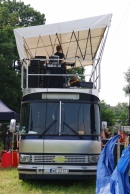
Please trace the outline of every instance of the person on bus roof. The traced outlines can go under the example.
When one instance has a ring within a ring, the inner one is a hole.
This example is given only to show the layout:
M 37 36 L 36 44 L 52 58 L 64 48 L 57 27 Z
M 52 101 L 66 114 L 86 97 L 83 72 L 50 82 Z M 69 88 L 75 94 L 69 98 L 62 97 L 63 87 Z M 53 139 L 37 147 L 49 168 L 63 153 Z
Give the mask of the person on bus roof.
M 74 76 L 73 79 L 70 80 L 70 86 L 80 86 L 80 82 L 77 77 L 78 76 Z
M 60 62 L 62 62 L 63 64 L 64 60 L 64 56 L 61 45 L 57 45 L 56 48 L 56 52 L 57 53 L 53 54 L 59 56 Z

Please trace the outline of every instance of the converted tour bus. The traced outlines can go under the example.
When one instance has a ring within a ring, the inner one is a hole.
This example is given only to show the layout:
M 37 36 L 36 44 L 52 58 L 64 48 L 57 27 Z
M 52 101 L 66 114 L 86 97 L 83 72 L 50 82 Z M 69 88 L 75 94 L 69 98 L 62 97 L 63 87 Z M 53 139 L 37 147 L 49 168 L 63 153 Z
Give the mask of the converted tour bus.
M 19 163 L 18 168 L 19 178 L 24 180 L 29 179 L 82 179 L 88 176 L 96 175 L 96 168 L 101 149 L 100 103 L 99 96 L 101 77 L 100 65 L 111 21 L 112 14 L 108 14 L 99 16 L 71 21 L 60 23 L 21 28 L 14 29 L 17 47 L 21 63 L 21 83 L 23 95 L 21 105 L 19 139 Z M 65 58 L 63 63 L 59 58 L 53 54 L 57 45 L 61 45 Z M 78 79 L 78 85 L 70 85 L 69 81 L 75 75 Z M 80 74 L 78 70 L 80 68 Z

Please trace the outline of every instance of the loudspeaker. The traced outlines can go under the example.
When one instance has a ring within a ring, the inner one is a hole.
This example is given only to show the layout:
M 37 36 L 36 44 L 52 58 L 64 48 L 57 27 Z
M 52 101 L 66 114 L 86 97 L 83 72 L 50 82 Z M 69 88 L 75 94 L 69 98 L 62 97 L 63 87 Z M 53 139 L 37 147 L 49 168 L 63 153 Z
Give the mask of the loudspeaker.
M 37 76 L 28 75 L 28 87 L 31 88 L 38 88 L 40 83 L 40 76 L 36 75 Z M 34 66 L 29 66 L 28 69 L 28 73 L 31 74 L 40 74 L 39 66 L 35 65 L 36 66 L 32 65 Z
M 46 64 L 46 60 L 42 60 L 42 59 L 46 59 L 46 56 L 35 56 L 34 61 L 32 58 L 30 61 L 30 66 L 28 68 L 28 73 L 31 74 L 41 74 L 41 71 L 44 67 L 45 62 Z M 40 75 L 32 76 L 30 75 L 28 78 L 28 87 L 34 88 L 38 88 L 41 87 L 41 81 L 42 77 Z
M 35 60 L 31 59 L 30 62 L 30 66 L 39 66 L 40 65 L 40 61 L 39 60 Z
M 46 58 L 46 56 L 35 56 L 35 59 L 37 59 L 37 64 L 41 70 L 42 67 L 43 68 L 47 61 Z M 38 59 L 39 59 L 39 60 L 38 61 Z
M 48 76 L 42 76 L 42 87 L 47 88 L 62 88 L 64 87 L 65 79 L 63 76 L 52 76 L 46 75 Z M 64 74 L 64 70 L 63 68 L 53 67 L 47 67 L 43 69 L 43 74 L 52 74 L 50 75 L 55 74 Z

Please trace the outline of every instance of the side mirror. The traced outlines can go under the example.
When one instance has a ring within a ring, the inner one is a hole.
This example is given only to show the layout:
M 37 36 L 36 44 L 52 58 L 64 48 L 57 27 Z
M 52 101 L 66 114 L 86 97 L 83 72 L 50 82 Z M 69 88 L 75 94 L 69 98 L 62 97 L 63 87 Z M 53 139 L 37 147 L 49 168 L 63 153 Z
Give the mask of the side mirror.
M 15 132 L 16 126 L 16 120 L 15 119 L 11 119 L 10 124 L 10 126 L 9 131 L 13 133 Z

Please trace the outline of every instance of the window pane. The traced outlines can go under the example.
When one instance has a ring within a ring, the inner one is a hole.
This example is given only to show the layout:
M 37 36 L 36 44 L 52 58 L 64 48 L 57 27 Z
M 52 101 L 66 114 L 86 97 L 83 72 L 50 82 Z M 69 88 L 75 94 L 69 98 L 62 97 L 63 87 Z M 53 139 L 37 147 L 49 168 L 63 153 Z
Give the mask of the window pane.
M 23 105 L 22 112 L 23 117 L 22 126 L 26 126 L 25 127 L 27 131 L 25 132 L 33 131 L 40 134 L 45 130 L 56 120 L 57 120 L 53 126 L 52 124 L 52 128 L 51 126 L 46 133 L 47 134 L 51 134 L 56 133 L 57 135 L 58 131 L 59 109 L 59 104 L 57 103 L 27 103 Z
M 61 113 L 59 112 L 60 110 L 60 103 L 58 102 L 54 103 L 50 102 L 46 103 L 44 102 L 40 102 L 24 103 L 22 109 L 22 123 L 21 121 L 22 126 L 26 132 L 27 133 L 31 131 L 40 134 L 45 132 L 46 136 L 47 134 L 58 135 L 59 133 L 59 114 L 61 114 L 61 134 L 68 135 L 73 135 L 80 134 L 84 135 L 99 134 L 100 132 L 100 122 L 99 107 L 97 104 L 93 104 L 82 102 L 74 102 L 70 101 L 72 102 L 62 102 L 61 105 Z

